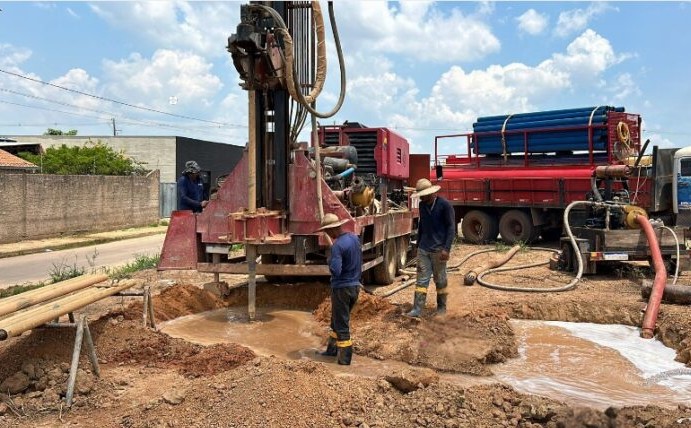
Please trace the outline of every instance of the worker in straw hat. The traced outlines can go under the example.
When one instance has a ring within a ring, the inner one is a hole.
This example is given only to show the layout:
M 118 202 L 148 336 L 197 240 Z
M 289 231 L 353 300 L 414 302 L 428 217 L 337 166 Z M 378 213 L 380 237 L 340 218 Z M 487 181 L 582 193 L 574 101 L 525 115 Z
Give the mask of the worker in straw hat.
M 436 288 L 437 298 L 437 307 L 436 314 L 442 314 L 446 313 L 447 295 L 447 263 L 456 233 L 456 226 L 453 208 L 447 200 L 436 195 L 441 186 L 433 185 L 428 179 L 424 178 L 417 181 L 415 194 L 420 198 L 419 211 L 419 220 L 417 237 L 418 257 L 416 286 L 413 307 L 406 315 L 413 317 L 420 317 L 426 301 L 427 292 L 431 277 L 433 276 Z
M 353 347 L 350 335 L 350 313 L 358 299 L 362 264 L 362 253 L 359 237 L 353 233 L 344 231 L 341 227 L 349 221 L 345 219 L 341 220 L 338 216 L 332 213 L 327 213 L 324 217 L 318 230 L 326 233 L 333 241 L 328 262 L 331 275 L 331 330 L 326 349 L 321 355 L 328 356 L 337 356 L 337 363 L 343 365 L 350 365 Z

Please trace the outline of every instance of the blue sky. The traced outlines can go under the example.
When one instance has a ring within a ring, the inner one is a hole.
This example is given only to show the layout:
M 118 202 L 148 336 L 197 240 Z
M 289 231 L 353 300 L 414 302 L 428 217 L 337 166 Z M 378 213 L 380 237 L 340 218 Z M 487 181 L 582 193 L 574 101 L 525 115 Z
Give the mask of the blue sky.
M 691 97 L 689 41 L 691 37 L 691 2 L 383 2 L 335 1 L 336 19 L 346 60 L 347 90 L 345 105 L 335 117 L 320 121 L 325 124 L 358 121 L 367 125 L 390 127 L 409 139 L 412 152 L 432 152 L 435 135 L 469 131 L 478 116 L 601 105 L 625 106 L 627 111 L 642 114 L 645 138 L 662 147 L 689 145 L 689 101 Z M 41 134 L 48 128 L 77 129 L 80 135 L 112 135 L 112 117 L 121 135 L 177 135 L 243 145 L 247 137 L 246 93 L 238 87 L 239 79 L 224 46 L 239 21 L 240 2 L 0 2 L 0 135 Z M 329 65 L 326 88 L 318 100 L 319 110 L 329 111 L 337 100 L 339 79 L 333 39 L 328 30 Z M 17 75 L 128 104 L 140 109 L 55 88 Z

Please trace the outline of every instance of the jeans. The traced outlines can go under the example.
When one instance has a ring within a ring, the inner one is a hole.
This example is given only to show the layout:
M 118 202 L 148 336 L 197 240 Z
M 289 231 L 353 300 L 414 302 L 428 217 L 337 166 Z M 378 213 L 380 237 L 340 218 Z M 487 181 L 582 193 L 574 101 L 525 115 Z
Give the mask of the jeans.
M 350 313 L 357 301 L 359 293 L 359 285 L 355 286 L 338 288 L 332 288 L 331 293 L 332 312 L 331 315 L 331 329 L 336 333 L 338 341 L 345 341 L 350 340 L 350 331 L 349 327 Z
M 446 270 L 447 266 L 447 261 L 440 260 L 441 251 L 429 252 L 418 248 L 418 253 L 417 276 L 416 285 L 419 289 L 421 287 L 426 289 L 429 286 L 430 280 L 433 276 L 437 290 L 446 288 L 447 284 L 447 274 Z

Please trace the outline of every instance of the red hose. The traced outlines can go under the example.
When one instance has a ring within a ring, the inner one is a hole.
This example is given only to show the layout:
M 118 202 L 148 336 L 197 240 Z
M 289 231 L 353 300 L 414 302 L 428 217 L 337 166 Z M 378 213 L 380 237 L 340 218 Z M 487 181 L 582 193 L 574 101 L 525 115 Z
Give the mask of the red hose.
M 647 218 L 638 214 L 635 219 L 640 225 L 646 236 L 651 252 L 655 276 L 651 292 L 642 325 L 641 337 L 649 339 L 654 336 L 655 325 L 661 301 L 666 284 L 667 276 L 667 272 L 661 254 L 657 238 L 655 234 L 652 226 Z

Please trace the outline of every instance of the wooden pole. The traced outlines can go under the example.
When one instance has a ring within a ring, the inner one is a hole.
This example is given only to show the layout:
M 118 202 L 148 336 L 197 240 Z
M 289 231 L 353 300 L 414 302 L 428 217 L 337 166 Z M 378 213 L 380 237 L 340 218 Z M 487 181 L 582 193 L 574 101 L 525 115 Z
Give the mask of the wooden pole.
M 5 298 L 0 300 L 0 317 L 31 306 L 84 288 L 108 279 L 108 275 L 84 275 L 78 277 L 48 285 L 38 289 L 29 291 Z
M 125 281 L 121 283 L 107 288 L 96 287 L 65 296 L 56 300 L 37 305 L 30 309 L 19 314 L 13 315 L 4 319 L 0 320 L 0 340 L 5 340 L 10 337 L 16 336 L 26 331 L 46 323 L 67 313 L 72 312 L 94 302 L 122 291 L 135 285 L 135 281 Z
M 84 331 L 85 318 L 82 316 L 77 326 L 77 328 L 72 358 L 68 381 L 66 396 L 66 403 L 69 408 L 72 404 L 74 390 L 78 368 L 80 354 Z

